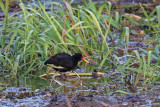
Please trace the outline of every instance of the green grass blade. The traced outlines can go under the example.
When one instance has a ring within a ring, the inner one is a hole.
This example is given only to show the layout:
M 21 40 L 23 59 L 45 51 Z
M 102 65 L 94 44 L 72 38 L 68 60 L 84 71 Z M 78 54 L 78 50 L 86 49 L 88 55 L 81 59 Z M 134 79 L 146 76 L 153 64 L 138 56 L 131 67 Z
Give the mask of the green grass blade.
M 152 51 L 149 51 L 148 55 L 148 59 L 147 68 L 151 67 L 150 66 L 151 59 L 151 55 Z
M 19 56 L 18 54 L 15 60 L 14 65 L 12 70 L 13 76 L 16 76 L 17 74 L 17 72 L 19 65 L 20 54 Z
M 156 6 L 156 7 L 158 18 L 157 17 L 158 20 L 158 24 L 160 28 L 160 5 Z
M 0 6 L 4 14 L 5 14 L 5 7 L 2 1 L 3 0 L 0 0 Z
M 140 60 L 140 56 L 137 50 L 134 50 L 134 52 L 136 55 L 138 59 L 139 60 Z
M 91 16 L 93 20 L 93 22 L 96 26 L 98 29 L 100 33 L 104 40 L 105 38 L 103 37 L 105 37 L 102 32 L 102 30 L 98 21 L 96 17 L 96 16 L 93 14 L 94 13 L 89 10 L 85 9 Z
M 45 9 L 42 5 L 40 1 L 38 0 L 41 7 L 45 15 L 49 21 L 55 31 L 55 32 L 57 35 L 60 41 L 63 45 L 64 47 L 65 45 L 64 49 L 66 46 L 66 50 L 67 48 L 61 35 L 60 34 L 60 33 L 54 24 L 49 16 L 45 10 Z
M 100 6 L 98 11 L 98 15 L 97 16 L 99 20 L 101 16 L 101 14 L 106 5 L 106 2 L 101 5 Z
M 0 57 L 5 58 L 11 66 L 11 68 L 13 68 L 13 64 L 11 62 L 9 58 L 4 55 L 3 56 L 0 52 Z
M 26 52 L 26 48 L 29 43 L 31 36 L 34 30 L 31 30 L 28 35 L 26 40 L 25 40 L 24 53 Z

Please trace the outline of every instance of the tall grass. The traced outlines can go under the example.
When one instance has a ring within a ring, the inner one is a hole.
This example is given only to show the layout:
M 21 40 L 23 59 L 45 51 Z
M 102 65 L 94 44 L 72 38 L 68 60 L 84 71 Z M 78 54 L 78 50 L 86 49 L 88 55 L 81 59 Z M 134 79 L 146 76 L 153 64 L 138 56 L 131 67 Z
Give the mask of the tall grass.
M 3 69 L 6 69 L 11 72 L 11 74 L 17 75 L 18 71 L 25 71 L 21 74 L 27 74 L 30 72 L 35 71 L 39 69 L 42 69 L 44 61 L 49 57 L 59 52 L 66 52 L 72 54 L 79 52 L 83 52 L 84 56 L 88 58 L 92 61 L 95 61 L 92 57 L 96 56 L 100 56 L 103 60 L 99 62 L 101 67 L 105 63 L 107 58 L 113 50 L 115 48 L 110 48 L 107 43 L 106 39 L 108 35 L 112 36 L 110 32 L 110 26 L 116 27 L 118 30 L 118 23 L 115 23 L 110 14 L 111 10 L 111 3 L 107 2 L 101 5 L 98 11 L 95 6 L 91 0 L 90 0 L 91 6 L 87 4 L 89 8 L 83 7 L 73 8 L 69 3 L 65 1 L 66 8 L 60 4 L 53 2 L 51 4 L 56 7 L 57 6 L 60 8 L 56 12 L 50 11 L 49 12 L 45 10 L 45 6 L 40 3 L 39 1 L 39 5 L 35 4 L 24 5 L 22 1 L 20 0 L 20 6 L 22 11 L 20 12 L 18 17 L 12 18 L 13 16 L 8 17 L 9 21 L 6 29 L 5 25 L 0 28 L 9 30 L 6 35 L 1 31 L 2 36 L 1 37 L 1 43 L 0 43 L 2 50 L 0 53 L 1 64 L 3 65 Z M 101 15 L 103 8 L 109 13 L 108 15 Z M 0 6 L 4 8 L 4 5 Z M 6 19 L 4 22 L 6 23 Z
M 5 16 L 5 21 L 4 19 L 5 23 L 5 33 L 7 29 L 8 17 L 9 4 L 9 0 L 6 0 L 6 2 L 4 4 L 2 0 L 0 0 L 0 6 Z
M 77 52 L 81 52 L 86 58 L 90 59 L 91 62 L 97 62 L 99 67 L 106 66 L 110 66 L 112 62 L 119 70 L 123 76 L 129 74 L 126 70 L 134 71 L 134 75 L 135 79 L 133 80 L 136 86 L 141 76 L 144 80 L 144 83 L 153 82 L 158 78 L 155 72 L 151 70 L 152 66 L 150 62 L 152 57 L 160 58 L 156 56 L 158 55 L 158 51 L 156 51 L 157 55 L 152 55 L 150 51 L 145 53 L 149 56 L 148 57 L 147 61 L 144 55 L 141 56 L 135 51 L 137 58 L 133 58 L 128 54 L 129 33 L 130 31 L 128 27 L 121 28 L 119 24 L 121 20 L 120 16 L 118 12 L 115 13 L 115 17 L 112 19 L 111 10 L 111 2 L 106 2 L 99 6 L 98 10 L 96 6 L 91 0 L 89 0 L 89 4 L 84 1 L 84 5 L 73 8 L 68 2 L 64 0 L 65 6 L 55 2 L 51 2 L 51 9 L 54 7 L 58 7 L 56 11 L 46 11 L 45 6 L 40 1 L 38 5 L 34 3 L 28 5 L 24 5 L 22 1 L 20 0 L 20 4 L 21 10 L 18 17 L 8 16 L 5 17 L 4 24 L 1 28 L 0 45 L 1 50 L 0 53 L 0 59 L 3 71 L 10 71 L 13 77 L 21 73 L 25 75 L 32 72 L 35 72 L 40 69 L 43 69 L 43 64 L 46 59 L 51 56 L 57 53 L 62 52 L 66 52 L 70 54 L 73 54 Z M 123 41 L 125 49 L 125 54 L 126 62 L 122 65 L 119 60 L 117 56 L 111 54 Z M 110 47 L 107 42 L 108 35 L 112 39 L 114 38 L 110 28 L 112 28 L 122 31 L 118 44 L 114 46 Z M 159 33 L 155 25 L 151 24 L 151 18 L 143 11 L 149 21 L 148 22 L 155 30 L 158 35 Z M 130 63 L 136 59 L 140 66 L 137 68 L 131 68 L 134 63 Z M 7 14 L 6 10 L 7 6 L 1 5 L 1 7 L 6 16 Z M 112 59 L 114 58 L 117 60 L 116 62 Z M 157 6 L 157 13 L 159 9 Z M 5 30 L 7 33 L 2 32 Z M 82 65 L 85 67 L 88 65 Z M 150 79 L 146 78 L 150 76 Z M 159 50 L 157 47 L 156 50 Z M 156 65 L 158 69 L 158 65 Z

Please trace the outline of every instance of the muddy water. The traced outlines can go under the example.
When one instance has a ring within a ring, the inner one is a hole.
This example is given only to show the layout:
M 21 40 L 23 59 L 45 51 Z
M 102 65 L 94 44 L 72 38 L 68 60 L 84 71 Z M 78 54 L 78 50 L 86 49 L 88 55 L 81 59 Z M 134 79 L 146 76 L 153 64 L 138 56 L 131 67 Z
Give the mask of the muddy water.
M 26 107 L 33 106 L 42 106 L 42 105 L 46 107 L 49 106 L 66 106 L 69 104 L 80 107 L 83 105 L 96 107 L 97 102 L 101 107 L 105 105 L 116 106 L 132 106 L 130 105 L 139 106 L 152 106 L 150 105 L 158 106 L 160 99 L 160 82 L 157 82 L 149 87 L 141 87 L 141 85 L 136 86 L 138 87 L 133 87 L 133 84 L 129 82 L 123 81 L 122 80 L 121 76 L 119 73 L 115 73 L 115 70 L 111 70 L 106 72 L 105 77 L 102 78 L 84 77 L 79 80 L 77 77 L 73 78 L 67 78 L 67 80 L 62 80 L 58 78 L 55 78 L 66 85 L 60 86 L 55 83 L 53 83 L 51 87 L 50 85 L 50 81 L 44 80 L 37 76 L 33 76 L 25 77 L 14 79 L 14 82 L 11 78 L 10 80 L 6 78 L 1 79 L 1 83 L 5 84 L 0 86 L 4 88 L 5 89 L 0 90 L 0 105 L 5 106 L 28 106 Z

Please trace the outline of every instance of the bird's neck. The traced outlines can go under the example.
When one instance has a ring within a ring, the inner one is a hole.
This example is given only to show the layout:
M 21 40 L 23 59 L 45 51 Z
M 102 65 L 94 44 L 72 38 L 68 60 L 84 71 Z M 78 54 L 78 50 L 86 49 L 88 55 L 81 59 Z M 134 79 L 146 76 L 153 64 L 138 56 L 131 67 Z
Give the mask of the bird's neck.
M 77 60 L 77 59 L 73 57 L 73 64 L 76 65 L 78 64 L 79 60 Z

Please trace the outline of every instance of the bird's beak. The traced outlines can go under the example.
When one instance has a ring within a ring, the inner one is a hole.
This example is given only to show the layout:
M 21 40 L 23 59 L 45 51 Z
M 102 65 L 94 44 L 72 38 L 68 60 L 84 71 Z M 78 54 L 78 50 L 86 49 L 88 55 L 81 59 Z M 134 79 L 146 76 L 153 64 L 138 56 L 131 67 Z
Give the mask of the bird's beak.
M 81 58 L 81 60 L 86 61 L 84 62 L 89 63 L 89 61 L 84 58 Z

